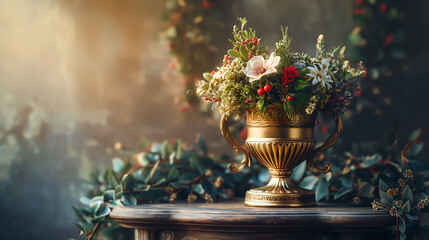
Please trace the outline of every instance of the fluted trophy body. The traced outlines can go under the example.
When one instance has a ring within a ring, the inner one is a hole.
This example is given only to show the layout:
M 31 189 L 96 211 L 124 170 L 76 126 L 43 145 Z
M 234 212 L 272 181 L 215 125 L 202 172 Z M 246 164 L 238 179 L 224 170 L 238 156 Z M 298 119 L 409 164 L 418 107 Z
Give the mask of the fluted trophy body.
M 312 206 L 316 205 L 313 191 L 300 188 L 294 184 L 290 178 L 294 168 L 308 158 L 311 163 L 313 155 L 318 152 L 323 151 L 335 144 L 339 137 L 342 128 L 341 123 L 341 119 L 336 115 L 337 126 L 334 134 L 320 147 L 316 149 L 316 143 L 314 137 L 314 130 L 316 114 L 309 115 L 304 112 L 294 112 L 288 117 L 282 106 L 270 105 L 263 114 L 257 107 L 248 110 L 246 115 L 247 131 L 247 138 L 245 141 L 245 147 L 241 146 L 237 142 L 230 134 L 226 125 L 228 118 L 223 118 L 221 122 L 221 129 L 224 136 L 228 143 L 236 149 L 244 153 L 244 159 L 241 166 L 238 168 L 231 164 L 229 168 L 233 171 L 239 171 L 247 164 L 251 163 L 250 155 L 267 168 L 272 176 L 267 186 L 250 190 L 246 192 L 245 204 L 251 206 L 280 207 L 289 207 Z M 326 165 L 324 169 L 319 171 L 326 172 L 330 170 L 330 165 Z

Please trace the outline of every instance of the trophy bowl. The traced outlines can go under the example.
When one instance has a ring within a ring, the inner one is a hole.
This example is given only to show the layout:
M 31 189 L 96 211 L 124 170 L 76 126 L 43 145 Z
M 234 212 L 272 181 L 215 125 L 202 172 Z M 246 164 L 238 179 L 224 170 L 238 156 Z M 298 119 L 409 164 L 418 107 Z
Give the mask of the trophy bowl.
M 326 164 L 323 169 L 318 169 L 313 162 L 314 155 L 324 151 L 334 145 L 339 138 L 342 130 L 342 124 L 340 114 L 335 115 L 336 126 L 335 131 L 326 141 L 322 146 L 316 148 L 316 143 L 314 137 L 314 128 L 317 115 L 316 113 L 309 115 L 304 112 L 292 112 L 288 117 L 282 105 L 269 105 L 264 114 L 256 106 L 246 111 L 247 137 L 245 141 L 245 146 L 240 145 L 232 136 L 228 128 L 228 116 L 223 114 L 220 126 L 222 134 L 230 145 L 237 151 L 241 151 L 245 155 L 240 167 L 235 167 L 232 163 L 228 167 L 233 172 L 237 172 L 243 169 L 246 165 L 250 166 L 252 157 L 256 159 L 261 164 L 268 168 L 271 178 L 267 185 L 255 189 L 251 189 L 246 192 L 245 205 L 251 206 L 268 207 L 295 207 L 312 206 L 316 205 L 314 192 L 309 190 L 303 189 L 295 185 L 290 178 L 294 168 L 307 159 L 320 172 L 328 172 L 331 168 L 330 164 Z

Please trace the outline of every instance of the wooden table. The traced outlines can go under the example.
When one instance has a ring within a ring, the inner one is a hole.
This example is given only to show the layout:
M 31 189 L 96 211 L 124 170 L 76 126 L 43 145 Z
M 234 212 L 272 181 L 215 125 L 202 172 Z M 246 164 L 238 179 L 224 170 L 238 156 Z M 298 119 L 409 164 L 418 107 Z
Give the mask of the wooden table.
M 387 211 L 375 211 L 366 207 L 327 205 L 321 204 L 317 207 L 299 208 L 261 208 L 244 206 L 242 201 L 214 203 L 213 204 L 201 203 L 148 204 L 135 206 L 116 207 L 109 216 L 125 227 L 136 229 L 135 240 L 153 240 L 157 239 L 176 240 L 234 239 L 238 240 L 263 239 L 270 240 L 279 239 L 296 240 L 307 239 L 311 240 L 334 239 L 342 240 L 363 239 L 388 239 L 388 235 L 385 231 L 387 227 L 395 225 L 395 218 L 391 217 Z

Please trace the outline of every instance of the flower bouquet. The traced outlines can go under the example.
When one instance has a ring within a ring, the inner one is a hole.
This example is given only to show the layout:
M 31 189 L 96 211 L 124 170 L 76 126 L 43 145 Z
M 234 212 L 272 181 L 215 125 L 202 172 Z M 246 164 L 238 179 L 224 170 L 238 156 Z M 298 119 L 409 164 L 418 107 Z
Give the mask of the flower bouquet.
M 230 164 L 230 171 L 240 171 L 246 164 L 250 165 L 252 156 L 269 169 L 272 177 L 267 186 L 257 189 L 248 190 L 244 204 L 255 206 L 309 206 L 315 204 L 313 192 L 296 187 L 289 178 L 294 168 L 306 159 L 310 162 L 314 155 L 333 146 L 339 138 L 342 128 L 341 115 L 350 104 L 358 85 L 356 81 L 363 72 L 358 69 L 353 69 L 344 57 L 345 47 L 337 47 L 325 53 L 323 34 L 318 37 L 316 47 L 316 56 L 312 57 L 305 53 L 295 53 L 290 50 L 291 39 L 288 35 L 288 28 L 282 28 L 282 39 L 276 43 L 276 50 L 268 54 L 267 47 L 261 44 L 261 39 L 257 37 L 252 29 L 245 29 L 246 18 L 239 18 L 242 27 L 233 26 L 233 38 L 229 40 L 233 46 L 224 57 L 222 66 L 211 72 L 202 74 L 205 78 L 197 83 L 197 95 L 207 102 L 216 103 L 222 115 L 221 131 L 228 143 L 234 148 L 245 155 L 240 167 Z M 316 148 L 313 134 L 315 121 L 318 112 L 335 116 L 336 126 L 334 134 L 321 146 Z M 247 138 L 243 147 L 232 137 L 227 127 L 228 119 L 232 114 L 240 116 L 245 112 L 247 116 Z M 329 171 L 331 166 L 327 163 L 321 171 Z

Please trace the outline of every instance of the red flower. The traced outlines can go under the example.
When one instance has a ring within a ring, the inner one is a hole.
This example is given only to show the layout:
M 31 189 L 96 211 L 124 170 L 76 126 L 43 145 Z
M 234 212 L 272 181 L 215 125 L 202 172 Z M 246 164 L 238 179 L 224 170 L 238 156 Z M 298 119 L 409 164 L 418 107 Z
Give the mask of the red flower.
M 363 4 L 363 0 L 356 0 L 356 4 L 358 5 L 362 5 Z
M 392 40 L 393 41 L 395 37 L 393 34 L 389 34 L 391 35 L 386 36 L 385 41 L 384 39 L 383 46 L 385 47 L 391 44 Z
M 281 74 L 282 82 L 283 86 L 288 85 L 293 82 L 296 78 L 297 77 L 301 76 L 300 75 L 297 70 L 294 66 L 289 66 L 291 67 L 284 67 L 283 69 L 283 73 Z

